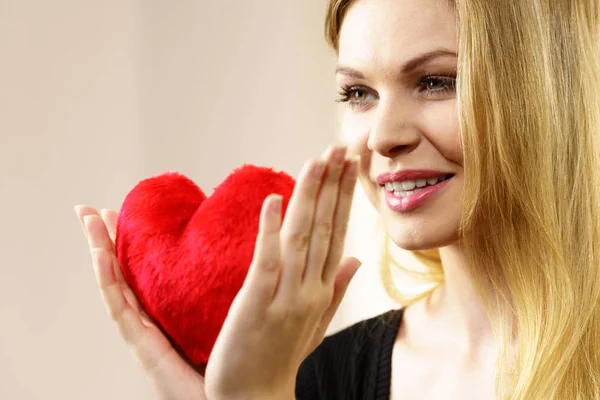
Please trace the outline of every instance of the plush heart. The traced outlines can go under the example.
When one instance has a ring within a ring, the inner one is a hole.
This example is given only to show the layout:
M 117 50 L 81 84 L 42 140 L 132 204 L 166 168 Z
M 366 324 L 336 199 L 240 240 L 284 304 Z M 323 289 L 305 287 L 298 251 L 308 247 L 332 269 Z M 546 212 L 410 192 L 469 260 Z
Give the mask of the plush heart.
M 167 173 L 141 181 L 126 197 L 118 216 L 116 251 L 124 278 L 138 298 L 145 311 L 194 364 L 206 363 L 233 300 L 243 284 L 253 255 L 262 203 L 269 194 L 278 193 L 284 197 L 283 209 L 285 213 L 295 183 L 293 178 L 285 173 L 251 165 L 245 165 L 235 171 L 207 198 L 200 188 L 189 179 L 179 173 Z

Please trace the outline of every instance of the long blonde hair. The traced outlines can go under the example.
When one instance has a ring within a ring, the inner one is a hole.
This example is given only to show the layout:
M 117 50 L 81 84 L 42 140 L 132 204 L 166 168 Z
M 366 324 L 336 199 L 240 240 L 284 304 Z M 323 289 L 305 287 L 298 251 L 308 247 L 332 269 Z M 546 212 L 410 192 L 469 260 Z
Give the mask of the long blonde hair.
M 522 400 L 541 399 L 600 399 L 600 0 L 530 0 L 524 1 L 456 0 L 459 53 L 457 86 L 461 138 L 465 162 L 465 175 L 461 236 L 472 274 L 491 319 L 500 348 L 496 393 L 497 398 Z M 406 305 L 427 295 L 443 282 L 443 271 L 437 250 L 416 253 L 431 269 L 420 277 L 435 284 L 418 296 L 406 297 L 394 288 L 390 275 L 391 262 L 383 266 L 383 278 L 389 293 Z M 347 9 L 355 0 L 329 0 L 325 29 L 328 42 L 337 51 L 340 29 Z

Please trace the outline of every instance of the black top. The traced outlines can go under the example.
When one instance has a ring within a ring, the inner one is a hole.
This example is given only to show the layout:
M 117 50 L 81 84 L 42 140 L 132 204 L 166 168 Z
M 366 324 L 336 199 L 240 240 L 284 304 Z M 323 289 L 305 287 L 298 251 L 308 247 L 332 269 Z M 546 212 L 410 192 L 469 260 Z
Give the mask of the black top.
M 400 326 L 403 309 L 395 309 L 355 324 L 343 330 L 325 338 L 323 342 L 304 360 L 299 369 L 296 382 L 296 400 L 389 400 L 390 396 L 391 370 L 391 359 L 393 346 Z

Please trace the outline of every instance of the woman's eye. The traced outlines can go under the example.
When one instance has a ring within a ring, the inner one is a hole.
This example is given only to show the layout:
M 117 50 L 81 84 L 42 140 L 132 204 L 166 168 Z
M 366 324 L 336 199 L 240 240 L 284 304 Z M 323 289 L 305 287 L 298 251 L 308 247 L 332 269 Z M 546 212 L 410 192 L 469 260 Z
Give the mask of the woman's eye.
M 367 93 L 365 91 L 358 89 L 356 89 L 350 93 L 349 100 L 352 102 L 360 102 L 365 101 L 367 97 Z
M 450 92 L 455 90 L 456 78 L 451 76 L 427 76 L 421 80 L 419 86 L 423 91 L 435 94 L 441 92 L 443 93 Z
M 338 102 L 347 102 L 351 108 L 360 108 L 366 106 L 367 103 L 375 99 L 374 95 L 368 91 L 362 88 L 358 87 L 345 87 L 340 90 Z

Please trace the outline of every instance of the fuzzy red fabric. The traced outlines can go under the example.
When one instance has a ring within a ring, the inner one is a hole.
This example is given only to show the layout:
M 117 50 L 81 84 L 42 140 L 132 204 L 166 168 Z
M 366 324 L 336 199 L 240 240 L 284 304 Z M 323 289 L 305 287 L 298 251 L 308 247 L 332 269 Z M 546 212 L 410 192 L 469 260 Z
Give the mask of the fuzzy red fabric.
M 195 364 L 206 364 L 231 304 L 243 284 L 253 255 L 262 203 L 269 194 L 276 193 L 284 196 L 284 213 L 295 184 L 294 179 L 285 173 L 246 164 L 232 173 L 208 198 L 194 182 L 179 173 L 167 173 L 141 181 L 126 197 L 118 216 L 116 251 L 124 277 L 148 314 L 171 340 Z

